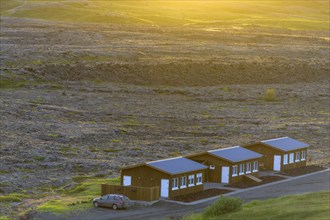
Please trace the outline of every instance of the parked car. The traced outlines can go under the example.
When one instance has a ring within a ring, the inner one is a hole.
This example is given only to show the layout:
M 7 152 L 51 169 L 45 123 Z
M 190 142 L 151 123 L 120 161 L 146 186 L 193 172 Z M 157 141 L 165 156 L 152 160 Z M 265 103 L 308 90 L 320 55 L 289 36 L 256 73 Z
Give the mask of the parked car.
M 131 204 L 131 203 L 128 197 L 123 195 L 117 194 L 109 194 L 102 196 L 103 197 L 93 199 L 93 205 L 96 207 L 110 207 L 114 209 L 114 210 L 119 209 L 124 209 L 128 208 Z

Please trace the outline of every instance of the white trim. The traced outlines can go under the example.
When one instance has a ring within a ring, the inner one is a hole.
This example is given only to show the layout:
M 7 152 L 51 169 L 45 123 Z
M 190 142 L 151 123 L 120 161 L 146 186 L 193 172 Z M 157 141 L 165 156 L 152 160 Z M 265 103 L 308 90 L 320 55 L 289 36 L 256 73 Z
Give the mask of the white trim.
M 189 175 L 188 178 L 188 187 L 196 186 L 195 185 L 195 175 L 193 174 L 191 175 Z M 193 183 L 190 184 L 190 181 L 192 178 L 193 182 Z
M 177 157 L 169 158 L 165 159 L 157 160 L 149 162 L 145 163 L 147 164 L 150 164 L 151 163 L 164 161 L 176 159 L 181 158 L 183 157 L 181 156 Z
M 173 178 L 172 179 L 172 190 L 176 190 L 179 189 L 179 178 L 177 177 Z
M 283 165 L 287 165 L 288 164 L 289 156 L 288 154 L 284 154 L 283 157 Z
M 258 167 L 259 165 L 258 161 L 253 161 L 252 166 L 252 172 L 258 172 Z M 256 168 L 257 168 L 257 169 L 253 169 Z M 256 163 L 256 167 L 255 165 Z
M 182 188 L 186 188 L 187 186 L 187 177 L 185 176 L 181 176 L 180 178 L 180 182 L 179 186 L 180 184 L 180 190 Z M 185 179 L 184 183 L 185 181 L 185 183 L 186 184 L 182 185 L 183 182 L 182 179 Z
M 290 153 L 289 156 L 289 164 L 295 163 L 294 162 L 294 153 Z
M 238 176 L 238 167 L 239 166 L 235 165 L 233 166 L 232 167 L 232 177 L 237 176 Z M 236 173 L 233 172 L 235 166 L 236 170 Z
M 300 162 L 301 158 L 301 156 L 300 151 L 296 152 L 295 153 L 295 162 Z M 299 155 L 299 158 L 296 157 Z
M 215 165 L 210 165 L 209 168 L 210 170 L 214 170 L 215 169 Z
M 252 167 L 251 166 L 251 162 L 247 162 L 246 165 L 246 169 L 245 167 L 246 173 L 245 171 L 246 174 L 251 173 Z M 248 165 L 249 165 L 249 166 L 248 167 Z M 248 168 L 249 168 L 249 169 L 248 170 Z
M 196 185 L 200 185 L 203 184 L 203 177 L 202 173 L 197 173 L 196 176 Z M 199 180 L 200 178 L 200 182 Z
M 239 175 L 241 175 L 245 174 L 245 164 L 244 163 L 242 164 L 239 164 Z M 243 173 L 241 170 L 241 165 L 243 166 Z
M 290 138 L 288 137 L 280 137 L 282 138 L 277 138 L 265 140 L 260 141 L 263 143 L 264 143 L 268 141 L 281 140 L 281 139 Z
M 212 152 L 224 150 L 235 148 L 239 147 L 241 147 L 237 145 L 237 146 L 230 147 L 217 149 L 208 151 L 206 152 Z
M 299 161 L 305 161 L 307 159 L 302 159 Z
M 237 174 L 233 174 L 232 177 L 237 177 L 238 175 Z

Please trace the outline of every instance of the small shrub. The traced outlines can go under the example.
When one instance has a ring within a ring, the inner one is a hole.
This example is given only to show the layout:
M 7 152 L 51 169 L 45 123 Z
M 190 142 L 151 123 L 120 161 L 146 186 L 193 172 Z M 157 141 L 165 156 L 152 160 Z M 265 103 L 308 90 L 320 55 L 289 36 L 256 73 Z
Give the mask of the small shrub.
M 225 86 L 222 90 L 225 92 L 229 92 L 230 90 L 228 86 Z
M 45 157 L 41 156 L 34 156 L 33 159 L 39 161 L 44 161 L 45 159 Z
M 276 91 L 275 89 L 267 89 L 264 96 L 264 100 L 267 101 L 275 101 L 277 100 Z
M 222 215 L 228 213 L 232 212 L 237 211 L 241 208 L 242 204 L 242 200 L 240 198 L 228 197 L 220 197 L 220 199 L 219 199 L 210 206 L 205 209 L 203 213 L 204 216 L 207 217 Z
M 104 149 L 103 151 L 107 153 L 114 153 L 120 151 L 119 149 Z

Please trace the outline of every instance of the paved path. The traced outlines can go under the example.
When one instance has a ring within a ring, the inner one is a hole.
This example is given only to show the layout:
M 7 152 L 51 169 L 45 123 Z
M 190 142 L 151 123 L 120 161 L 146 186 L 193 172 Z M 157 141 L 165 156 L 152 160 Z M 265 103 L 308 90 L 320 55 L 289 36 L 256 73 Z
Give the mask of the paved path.
M 88 220 L 92 219 L 105 220 L 109 220 L 113 219 L 120 220 L 137 220 L 141 219 L 145 220 L 154 219 L 161 219 L 167 217 L 176 217 L 181 216 L 195 212 L 200 212 L 207 206 L 213 203 L 217 199 L 213 199 L 194 205 L 183 205 L 161 201 L 150 207 L 144 208 L 133 208 L 128 210 L 116 211 L 110 209 L 94 208 L 88 211 L 75 216 L 71 215 L 68 219 L 77 220 Z M 229 194 L 230 196 L 239 197 L 246 202 L 258 199 L 259 200 L 279 197 L 284 195 L 295 194 L 300 194 L 310 192 L 315 192 L 325 190 L 330 190 L 329 174 L 329 170 L 328 170 L 301 177 L 297 177 L 265 185 L 260 186 L 245 190 L 241 190 Z M 56 219 L 49 216 L 47 219 Z M 62 215 L 61 219 L 64 219 Z

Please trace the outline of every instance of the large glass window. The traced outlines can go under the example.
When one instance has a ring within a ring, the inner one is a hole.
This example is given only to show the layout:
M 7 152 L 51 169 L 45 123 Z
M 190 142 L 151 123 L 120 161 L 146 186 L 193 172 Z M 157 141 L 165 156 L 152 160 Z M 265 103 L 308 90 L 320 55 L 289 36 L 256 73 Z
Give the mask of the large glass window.
M 294 162 L 294 153 L 290 153 L 289 157 L 290 155 L 289 159 L 289 162 L 290 164 Z
M 180 188 L 186 188 L 187 186 L 186 180 L 186 176 L 182 176 L 180 179 Z
M 301 161 L 307 160 L 306 159 L 306 151 L 301 151 Z
M 240 170 L 239 168 L 239 172 L 240 176 L 242 173 L 243 175 L 245 171 L 244 170 L 244 164 L 240 164 L 239 166 Z
M 283 165 L 289 164 L 288 163 L 288 154 L 284 154 L 283 159 Z
M 253 172 L 257 172 L 258 170 L 258 161 L 254 161 L 253 164 Z
M 202 183 L 202 173 L 198 173 L 197 175 L 196 173 L 196 185 L 201 185 Z
M 232 176 L 237 176 L 238 174 L 238 170 L 236 169 L 238 169 L 237 165 L 233 166 L 232 167 Z
M 249 163 L 246 163 L 246 173 L 251 173 L 251 162 L 247 162 Z
M 300 162 L 300 152 L 296 152 L 295 154 L 296 158 L 295 157 L 295 162 Z
M 188 180 L 188 186 L 191 187 L 189 186 L 194 186 L 194 175 L 189 175 Z
M 178 188 L 178 178 L 173 178 L 172 181 L 172 190 L 177 190 Z

